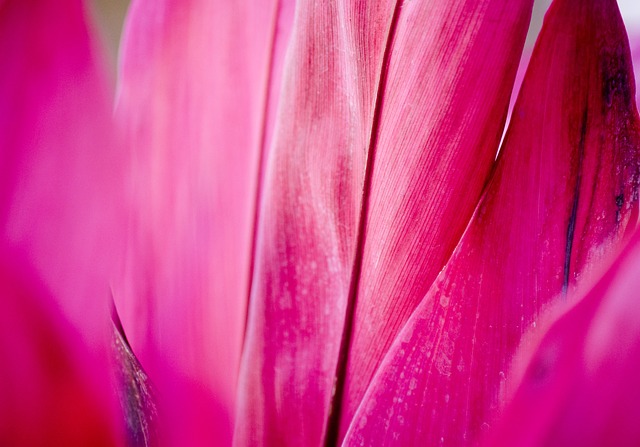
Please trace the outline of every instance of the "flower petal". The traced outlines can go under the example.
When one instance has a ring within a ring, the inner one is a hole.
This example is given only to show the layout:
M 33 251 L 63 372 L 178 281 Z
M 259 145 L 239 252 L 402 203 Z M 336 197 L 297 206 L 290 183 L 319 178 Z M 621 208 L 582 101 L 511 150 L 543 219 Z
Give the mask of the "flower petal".
M 348 1 L 299 5 L 283 82 L 285 86 L 267 177 L 250 311 L 248 336 L 241 374 L 240 399 L 235 437 L 237 444 L 318 445 L 327 429 L 337 435 L 340 401 L 333 408 L 331 427 L 325 426 L 336 375 L 344 380 L 352 317 L 354 332 L 345 400 L 345 421 L 349 419 L 383 353 L 452 252 L 475 206 L 495 156 L 531 8 L 531 1 L 379 2 L 367 6 Z
M 133 3 L 126 23 L 117 114 L 126 127 L 127 144 L 132 156 L 133 211 L 125 280 L 114 293 L 122 322 L 133 349 L 153 379 L 164 375 L 162 364 L 216 396 L 232 412 L 243 335 L 252 256 L 253 227 L 262 149 L 268 146 L 278 88 L 279 70 L 292 15 L 290 2 L 277 0 L 216 2 L 201 0 L 138 0 Z
M 638 291 L 640 287 L 640 233 L 637 232 L 628 247 L 590 292 L 574 307 L 554 322 L 533 354 L 524 377 L 487 445 L 551 446 L 562 445 L 579 445 L 583 446 L 612 445 L 620 446 L 637 445 L 640 439 L 640 432 L 637 422 L 640 417 L 640 387 L 636 386 L 640 370 L 640 315 L 638 311 Z
M 4 67 L 0 71 L 0 213 L 2 233 L 0 249 L 10 248 L 12 252 L 34 266 L 67 316 L 93 346 L 102 344 L 108 333 L 108 316 L 109 282 L 113 276 L 118 258 L 122 255 L 124 227 L 122 154 L 116 140 L 112 119 L 111 97 L 98 53 L 89 34 L 83 3 L 79 0 L 60 2 L 53 0 L 5 0 L 0 11 L 0 58 Z
M 355 418 L 344 444 L 465 445 L 477 442 L 483 430 L 492 423 L 493 412 L 502 405 L 507 368 L 524 332 L 535 323 L 541 309 L 563 293 L 572 296 L 579 278 L 595 266 L 604 254 L 618 248 L 625 233 L 635 227 L 638 216 L 638 181 L 640 173 L 640 125 L 635 104 L 631 59 L 623 25 L 614 0 L 556 0 L 550 9 L 530 63 L 497 166 L 480 205 L 453 256 L 399 336 L 378 371 Z

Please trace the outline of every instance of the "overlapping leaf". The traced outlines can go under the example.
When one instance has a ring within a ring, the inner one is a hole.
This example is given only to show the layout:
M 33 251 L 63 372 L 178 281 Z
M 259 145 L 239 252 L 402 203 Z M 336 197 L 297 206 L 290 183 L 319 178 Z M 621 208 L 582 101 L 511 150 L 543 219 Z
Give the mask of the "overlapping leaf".
M 640 323 L 638 315 L 638 290 L 640 286 L 640 233 L 636 233 L 629 246 L 584 299 L 551 326 L 535 351 L 521 384 L 487 445 L 551 446 L 572 445 L 596 446 L 601 445 L 637 445 L 640 435 L 638 426 L 640 390 L 636 383 L 640 369 Z
M 347 1 L 298 5 L 284 78 L 284 91 L 265 186 L 265 199 L 257 242 L 256 263 L 247 342 L 242 365 L 236 435 L 238 444 L 318 445 L 325 431 L 337 437 L 341 404 L 347 422 L 384 352 L 452 251 L 476 203 L 496 151 L 531 7 L 530 1 L 432 2 L 377 2 L 366 5 Z M 339 392 L 346 376 L 345 399 Z
M 345 444 L 372 443 L 407 445 L 468 444 L 477 442 L 483 431 L 490 428 L 496 411 L 501 405 L 510 360 L 524 332 L 535 323 L 540 310 L 558 296 L 571 295 L 580 276 L 599 261 L 602 253 L 616 248 L 627 231 L 635 227 L 638 211 L 639 129 L 630 56 L 623 25 L 614 1 L 604 0 L 585 1 L 556 0 L 548 13 L 517 103 L 497 166 L 482 201 L 453 256 L 391 348 L 358 411 Z

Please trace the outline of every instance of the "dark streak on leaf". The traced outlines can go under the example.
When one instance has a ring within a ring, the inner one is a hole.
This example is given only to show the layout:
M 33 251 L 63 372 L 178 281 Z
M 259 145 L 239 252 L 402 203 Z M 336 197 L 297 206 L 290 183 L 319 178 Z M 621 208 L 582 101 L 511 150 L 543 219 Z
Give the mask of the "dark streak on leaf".
M 625 107 L 629 107 L 633 99 L 633 95 L 630 86 L 627 69 L 627 62 L 622 54 L 622 48 L 617 53 L 608 58 L 604 58 L 602 69 L 603 81 L 603 88 L 602 92 L 604 103 L 607 107 L 611 107 L 614 101 L 614 96 L 618 94 L 622 95 Z
M 127 440 L 127 445 L 133 447 L 150 447 L 159 445 L 157 426 L 158 417 L 155 391 L 146 373 L 133 352 L 125 334 L 114 304 L 112 302 L 112 316 L 113 330 L 112 347 L 114 359 L 114 372 L 116 377 L 117 391 L 122 410 L 124 415 Z
M 383 57 L 372 124 L 364 177 L 363 190 L 354 260 L 345 314 L 345 320 L 334 380 L 325 433 L 324 443 L 326 447 L 332 447 L 337 445 L 340 429 L 341 411 L 353 326 L 357 296 L 361 274 L 365 240 L 366 242 L 366 225 L 376 149 L 378 140 L 381 115 L 383 105 L 392 46 L 402 4 L 402 0 L 398 0 L 395 6 L 390 25 Z
M 578 145 L 578 168 L 572 207 L 571 214 L 567 228 L 564 269 L 564 277 L 562 289 L 562 295 L 566 297 L 569 282 L 570 274 L 571 255 L 572 251 L 577 214 L 579 201 L 580 191 L 582 180 L 582 173 L 584 158 L 586 134 L 587 129 L 588 111 L 588 107 L 585 107 L 583 114 Z
M 621 219 L 621 214 L 622 208 L 624 204 L 624 194 L 623 192 L 621 193 L 615 197 L 616 209 L 616 223 L 619 223 Z

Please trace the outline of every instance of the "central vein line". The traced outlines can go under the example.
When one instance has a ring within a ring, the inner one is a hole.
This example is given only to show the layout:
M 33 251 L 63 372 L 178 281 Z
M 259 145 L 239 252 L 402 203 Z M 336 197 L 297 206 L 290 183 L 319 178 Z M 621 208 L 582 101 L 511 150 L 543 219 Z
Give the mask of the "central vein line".
M 368 153 L 365 169 L 363 188 L 354 259 L 345 313 L 345 319 L 336 369 L 324 440 L 326 447 L 337 446 L 340 430 L 341 412 L 354 319 L 356 303 L 362 268 L 363 254 L 367 228 L 366 223 L 368 214 L 374 163 L 379 136 L 380 122 L 388 76 L 392 45 L 397 26 L 402 0 L 396 3 L 390 25 L 386 45 L 384 51 L 373 116 Z

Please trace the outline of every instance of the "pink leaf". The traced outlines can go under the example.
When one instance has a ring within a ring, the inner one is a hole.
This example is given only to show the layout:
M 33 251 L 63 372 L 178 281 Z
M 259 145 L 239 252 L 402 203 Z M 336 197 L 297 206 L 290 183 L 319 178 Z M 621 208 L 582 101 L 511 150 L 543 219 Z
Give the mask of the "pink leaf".
M 251 270 L 254 222 L 263 148 L 268 147 L 279 89 L 279 74 L 292 14 L 290 2 L 278 0 L 213 2 L 202 0 L 135 0 L 131 6 L 125 31 L 117 114 L 126 127 L 126 142 L 132 155 L 131 178 L 133 214 L 131 220 L 125 280 L 116 290 L 116 299 L 126 333 L 135 351 L 153 379 L 175 374 L 207 393 L 215 394 L 228 413 L 232 411 L 243 336 Z
M 328 431 L 328 444 L 336 440 L 342 405 L 347 424 L 378 363 L 395 336 L 450 255 L 474 209 L 495 155 L 531 8 L 530 0 L 473 2 L 378 2 L 367 5 L 346 1 L 298 5 L 283 81 L 284 89 L 269 164 L 256 255 L 256 271 L 249 315 L 248 337 L 243 359 L 235 441 L 241 445 L 318 445 Z M 331 411 L 332 389 L 336 390 Z M 344 401 L 341 390 L 346 381 Z
M 82 2 L 78 0 L 60 2 L 52 0 L 5 0 L 0 9 L 0 57 L 3 62 L 0 79 L 0 214 L 2 233 L 1 250 L 9 249 L 18 257 L 33 265 L 66 315 L 92 345 L 101 345 L 107 333 L 109 289 L 117 261 L 122 254 L 124 229 L 122 159 L 111 119 L 111 99 L 98 53 L 89 34 Z
M 124 229 L 122 158 L 111 116 L 112 98 L 105 77 L 100 53 L 95 46 L 82 0 L 5 0 L 0 3 L 0 57 L 3 62 L 0 78 L 0 214 L 2 232 L 0 246 L 0 445 L 40 446 L 44 445 L 103 446 L 120 445 L 121 429 L 114 405 L 107 359 L 108 311 L 109 287 L 119 258 L 122 254 Z
M 637 423 L 640 417 L 640 388 L 636 385 L 640 370 L 640 322 L 638 310 L 638 291 L 640 287 L 640 233 L 636 233 L 630 245 L 589 293 L 573 308 L 559 318 L 549 329 L 533 354 L 524 377 L 487 445 L 550 446 L 579 445 L 584 446 L 614 445 L 619 446 L 637 445 L 640 440 L 640 429 Z
M 52 305 L 53 299 L 29 270 L 17 268 L 15 259 L 8 259 L 3 251 L 0 262 L 0 406 L 0 445 L 34 447 L 47 445 L 74 446 L 120 446 L 121 433 L 111 405 L 109 379 L 105 369 L 86 350 L 78 340 L 78 336 Z
M 448 445 L 472 445 L 493 422 L 494 413 L 503 403 L 507 369 L 523 333 L 536 322 L 539 311 L 561 295 L 572 296 L 579 278 L 599 263 L 605 254 L 617 248 L 626 232 L 634 228 L 638 217 L 638 194 L 640 127 L 635 103 L 631 56 L 615 0 L 556 0 L 550 9 L 530 63 L 497 166 L 480 205 L 453 256 L 394 343 L 376 375 L 350 429 L 345 444 Z

